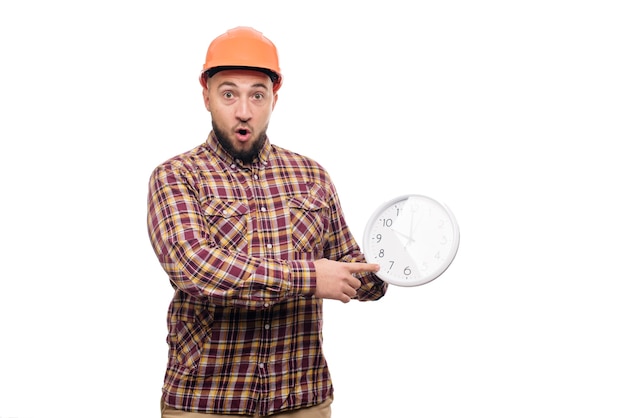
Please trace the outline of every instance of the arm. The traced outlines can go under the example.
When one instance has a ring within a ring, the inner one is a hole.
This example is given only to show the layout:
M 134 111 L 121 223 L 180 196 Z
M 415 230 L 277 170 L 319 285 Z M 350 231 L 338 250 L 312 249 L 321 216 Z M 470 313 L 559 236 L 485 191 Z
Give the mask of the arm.
M 316 295 L 320 288 L 329 286 L 329 281 L 341 280 L 349 282 L 348 276 L 356 278 L 356 282 L 352 281 L 352 286 L 356 291 L 351 295 L 349 291 L 340 298 L 333 298 L 346 302 L 345 295 L 350 295 L 350 298 L 363 301 L 380 299 L 386 292 L 388 285 L 374 274 L 378 271 L 378 265 L 366 263 L 365 258 L 347 225 L 344 216 L 335 187 L 331 182 L 330 205 L 331 225 L 328 244 L 325 252 L 326 258 L 340 262 L 333 266 L 319 262 L 323 260 L 316 260 L 317 278 L 317 288 Z
M 231 251 L 217 246 L 211 237 L 209 225 L 198 200 L 192 176 L 181 167 L 157 168 L 150 177 L 148 203 L 148 230 L 151 243 L 162 266 L 175 287 L 195 297 L 204 298 L 217 305 L 243 307 L 251 309 L 263 309 L 286 298 L 297 295 L 312 296 L 315 288 L 315 269 L 312 261 L 285 261 L 251 257 L 240 251 Z

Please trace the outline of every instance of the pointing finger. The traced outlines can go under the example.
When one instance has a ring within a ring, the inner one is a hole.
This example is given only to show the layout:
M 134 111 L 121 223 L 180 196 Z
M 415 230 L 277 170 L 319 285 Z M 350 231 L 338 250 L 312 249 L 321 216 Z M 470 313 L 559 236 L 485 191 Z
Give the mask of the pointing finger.
M 380 268 L 381 267 L 377 264 L 369 263 L 348 263 L 348 267 L 350 272 L 352 273 L 371 272 L 377 272 Z

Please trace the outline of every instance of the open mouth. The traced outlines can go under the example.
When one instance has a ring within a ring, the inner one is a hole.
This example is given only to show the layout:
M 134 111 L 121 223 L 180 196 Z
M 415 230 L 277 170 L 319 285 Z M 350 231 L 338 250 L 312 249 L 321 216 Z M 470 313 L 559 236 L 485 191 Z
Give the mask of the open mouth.
M 235 134 L 237 138 L 238 141 L 245 142 L 249 140 L 251 136 L 251 131 L 245 128 L 235 129 Z

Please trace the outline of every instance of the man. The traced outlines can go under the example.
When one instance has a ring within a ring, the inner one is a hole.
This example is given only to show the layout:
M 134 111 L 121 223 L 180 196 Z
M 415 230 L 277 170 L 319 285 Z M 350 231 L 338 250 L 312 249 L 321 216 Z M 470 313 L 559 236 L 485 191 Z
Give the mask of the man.
M 175 291 L 168 312 L 168 337 L 169 353 L 161 403 L 162 417 L 210 417 L 227 415 L 297 417 L 330 417 L 333 389 L 327 364 L 322 352 L 322 299 L 349 300 L 377 300 L 385 294 L 388 286 L 375 275 L 379 265 L 366 263 L 346 224 L 337 193 L 328 173 L 315 161 L 270 143 L 266 133 L 282 80 L 276 48 L 272 42 L 253 28 L 239 27 L 228 31 L 211 42 L 200 78 L 205 105 L 211 115 L 212 129 L 205 143 L 158 166 L 149 178 L 148 227 L 151 244 Z

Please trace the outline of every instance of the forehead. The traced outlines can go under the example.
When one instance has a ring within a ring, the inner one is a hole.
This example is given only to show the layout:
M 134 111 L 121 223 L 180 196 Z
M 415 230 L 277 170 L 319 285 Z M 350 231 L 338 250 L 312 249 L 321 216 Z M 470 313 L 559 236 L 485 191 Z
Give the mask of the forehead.
M 215 74 L 207 80 L 207 84 L 210 85 L 218 86 L 226 84 L 231 86 L 244 87 L 249 87 L 253 86 L 256 87 L 265 86 L 268 90 L 272 90 L 272 80 L 268 75 L 260 71 L 244 69 L 229 69 L 220 71 Z

